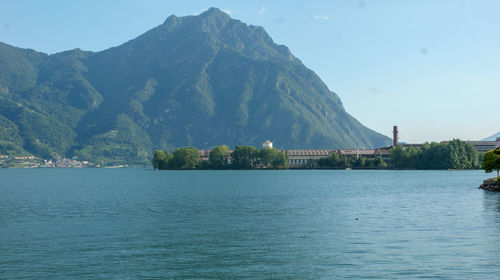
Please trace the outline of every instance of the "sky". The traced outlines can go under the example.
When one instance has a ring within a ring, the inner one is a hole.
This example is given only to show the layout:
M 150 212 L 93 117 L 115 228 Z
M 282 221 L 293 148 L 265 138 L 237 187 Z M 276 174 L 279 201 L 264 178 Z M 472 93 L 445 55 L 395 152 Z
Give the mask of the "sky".
M 193 0 L 189 1 L 147 0 L 47 0 L 0 0 L 0 41 L 17 47 L 28 48 L 51 54 L 75 48 L 91 51 L 99 51 L 122 44 L 159 25 L 170 15 L 182 16 L 199 14 L 211 7 L 216 7 L 245 23 L 264 27 L 276 43 L 286 45 L 305 65 L 316 73 L 330 89 L 340 97 L 347 111 L 366 126 L 390 137 L 393 125 L 399 125 L 400 141 L 414 143 L 449 140 L 456 138 L 464 140 L 479 140 L 500 131 L 500 1 L 474 0 L 365 0 L 285 1 Z

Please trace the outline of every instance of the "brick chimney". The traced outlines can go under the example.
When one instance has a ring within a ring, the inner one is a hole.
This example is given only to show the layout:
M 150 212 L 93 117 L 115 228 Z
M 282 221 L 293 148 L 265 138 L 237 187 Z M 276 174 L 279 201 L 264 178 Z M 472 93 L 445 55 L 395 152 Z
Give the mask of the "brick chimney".
M 397 146 L 398 144 L 398 126 L 393 126 L 393 146 Z

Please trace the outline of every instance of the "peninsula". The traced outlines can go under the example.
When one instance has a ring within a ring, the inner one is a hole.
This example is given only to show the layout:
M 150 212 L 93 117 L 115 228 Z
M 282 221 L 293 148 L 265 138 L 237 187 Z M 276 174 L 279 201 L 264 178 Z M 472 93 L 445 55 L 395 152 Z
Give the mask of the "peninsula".
M 488 173 L 496 171 L 497 177 L 488 179 L 483 182 L 483 183 L 479 188 L 490 191 L 500 191 L 500 147 L 495 149 L 494 149 L 485 153 L 483 159 L 482 166 L 484 170 Z

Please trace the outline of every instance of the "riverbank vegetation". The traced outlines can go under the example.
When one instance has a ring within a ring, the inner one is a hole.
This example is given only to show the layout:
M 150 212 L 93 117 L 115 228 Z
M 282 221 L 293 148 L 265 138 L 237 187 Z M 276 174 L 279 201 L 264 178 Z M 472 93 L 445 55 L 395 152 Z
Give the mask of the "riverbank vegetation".
M 331 168 L 334 169 L 356 168 L 373 169 L 384 169 L 388 168 L 388 164 L 381 158 L 377 158 L 355 157 L 345 156 L 341 157 L 336 153 L 332 153 L 329 157 L 323 158 L 318 160 L 317 164 L 318 168 L 327 169 Z
M 210 153 L 208 160 L 200 160 L 200 154 L 197 149 L 189 147 L 180 148 L 169 154 L 168 151 L 156 150 L 152 162 L 154 168 L 162 170 L 171 169 L 177 170 L 184 169 L 214 169 L 218 170 L 229 169 L 284 169 L 288 168 L 288 159 L 285 153 L 274 148 L 268 148 L 258 149 L 252 146 L 236 146 L 234 151 L 231 153 L 226 145 L 222 145 L 214 148 Z
M 480 169 L 479 154 L 472 145 L 460 140 L 456 139 L 445 143 L 426 143 L 422 145 L 420 149 L 410 146 L 406 149 L 401 146 L 394 147 L 391 152 L 389 168 L 397 169 L 432 169 L 436 170 L 441 169 Z
M 327 157 L 312 161 L 308 168 L 333 169 L 344 169 L 348 168 L 361 169 L 445 169 L 477 169 L 481 167 L 481 156 L 469 143 L 457 139 L 442 143 L 426 143 L 417 147 L 409 145 L 400 145 L 389 149 L 390 158 L 385 160 L 380 156 L 370 158 L 356 155 L 342 156 L 335 151 Z M 237 145 L 232 153 L 227 145 L 222 145 L 212 149 L 209 154 L 202 157 L 197 149 L 189 147 L 180 148 L 171 152 L 160 150 L 155 151 L 152 162 L 154 168 L 162 170 L 169 169 L 214 169 L 218 170 L 229 169 L 288 169 L 288 156 L 286 150 L 278 150 L 274 148 L 268 148 L 258 149 L 252 146 L 243 146 Z M 500 169 L 496 164 L 500 164 L 500 160 L 496 161 L 496 154 L 490 153 L 487 158 L 489 162 L 485 165 L 489 170 Z

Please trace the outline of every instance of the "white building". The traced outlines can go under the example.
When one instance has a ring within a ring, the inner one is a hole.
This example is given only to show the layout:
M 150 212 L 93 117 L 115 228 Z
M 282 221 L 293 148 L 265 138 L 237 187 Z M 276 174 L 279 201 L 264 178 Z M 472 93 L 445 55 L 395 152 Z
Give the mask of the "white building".
M 262 147 L 264 148 L 268 148 L 272 149 L 273 148 L 273 144 L 270 140 L 266 140 L 266 141 L 262 143 Z

